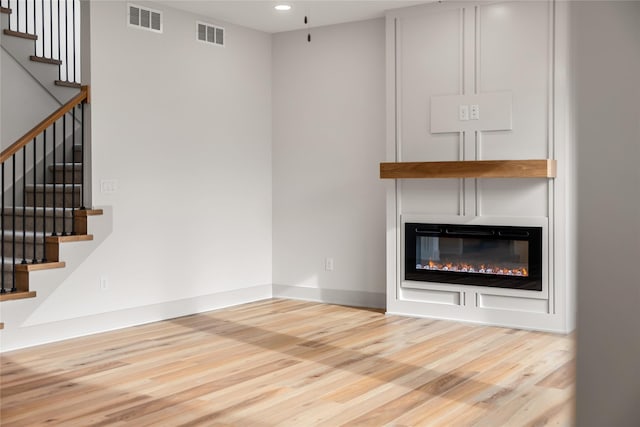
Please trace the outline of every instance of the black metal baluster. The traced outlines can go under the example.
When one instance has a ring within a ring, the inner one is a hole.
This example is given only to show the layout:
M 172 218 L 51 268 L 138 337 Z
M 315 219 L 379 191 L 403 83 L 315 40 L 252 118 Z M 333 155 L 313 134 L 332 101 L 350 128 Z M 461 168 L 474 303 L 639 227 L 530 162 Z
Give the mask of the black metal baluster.
M 26 167 L 26 145 L 22 148 L 23 156 L 23 166 L 22 170 L 23 180 L 23 195 L 22 224 L 22 257 L 21 264 L 27 264 L 26 257 L 26 202 L 26 182 L 27 178 Z M 15 186 L 15 179 L 14 184 Z
M 45 46 L 45 5 L 44 7 L 45 1 L 41 0 L 42 11 L 41 16 L 41 30 L 42 28 L 41 35 L 42 35 L 41 39 L 42 53 L 42 57 L 46 57 Z
M 74 159 L 72 159 L 71 168 L 72 181 L 71 185 L 72 191 L 72 202 L 71 206 L 72 210 L 71 211 L 73 217 L 73 213 L 76 208 L 75 187 L 76 182 L 75 177 L 75 166 Z M 72 124 L 73 122 L 72 131 L 72 153 L 75 148 L 76 136 L 76 131 L 75 133 L 76 125 L 76 107 L 74 106 L 72 110 Z M 75 234 L 75 229 L 72 229 L 71 235 Z M 65 167 L 63 173 L 66 175 L 67 168 Z
M 2 176 L 1 180 L 2 192 L 1 196 L 2 214 L 1 220 L 2 238 L 1 254 L 2 260 L 2 274 L 0 290 L 0 294 L 6 294 L 5 275 L 5 244 L 6 240 L 5 235 L 5 190 L 5 163 L 3 162 L 1 166 L 1 170 Z
M 50 0 L 49 13 L 49 18 L 50 23 L 48 24 L 50 25 L 49 30 L 50 49 L 50 53 L 49 57 L 54 59 L 53 42 L 53 0 Z
M 85 150 L 85 111 L 84 106 L 85 108 L 85 102 L 82 102 L 80 107 L 81 109 L 81 158 L 80 162 L 81 168 L 81 205 L 80 209 L 82 210 L 86 209 L 84 202 L 85 200 L 84 195 L 85 191 L 84 172 L 84 164 L 85 156 L 84 158 Z
M 20 1 L 18 0 L 16 3 L 16 11 L 15 9 L 16 17 L 16 26 L 15 30 L 18 31 L 19 31 L 20 27 Z
M 76 0 L 72 0 L 72 7 L 73 29 L 72 33 L 73 37 L 72 36 L 73 48 L 72 50 L 73 54 L 73 80 L 74 82 L 78 82 L 78 81 L 76 73 L 76 21 L 75 6 Z
M 69 1 L 65 0 L 65 32 L 64 36 L 65 44 L 65 57 L 66 81 L 69 81 L 69 59 L 68 36 L 68 2 Z
M 56 205 L 56 193 L 55 188 L 57 181 L 55 178 L 55 174 L 54 172 L 53 186 L 52 197 L 53 217 L 52 236 L 57 236 L 56 229 L 56 214 L 57 210 Z M 53 123 L 53 157 L 52 161 L 55 169 L 56 163 L 56 125 L 57 121 Z M 64 222 L 64 217 L 63 220 Z
M 43 220 L 42 229 L 42 237 L 43 239 L 42 244 L 43 254 L 41 262 L 46 262 L 46 213 L 47 207 L 46 198 L 47 194 L 46 190 L 47 180 L 46 178 L 47 174 L 46 166 L 47 150 L 47 129 L 45 129 L 43 133 L 43 152 L 42 150 L 43 158 L 42 162 L 43 164 L 43 201 L 42 222 Z M 34 215 L 35 217 L 35 210 Z M 34 226 L 35 228 L 35 221 Z
M 36 222 L 37 202 L 37 142 L 37 138 L 34 138 L 33 141 L 33 183 L 34 187 L 33 198 L 33 251 L 32 264 L 38 264 L 36 253 L 37 245 L 37 226 Z M 22 225 L 26 228 L 25 224 Z M 26 177 L 26 171 L 25 174 Z
M 14 210 L 12 216 L 12 276 L 12 285 L 11 292 L 15 292 L 16 290 L 15 263 L 16 265 L 16 220 L 15 209 Z M 12 199 L 14 207 L 15 207 L 16 195 L 16 153 L 12 157 L 12 178 L 13 182 L 12 189 Z
M 61 61 L 61 31 L 60 27 L 61 23 L 60 14 L 60 0 L 56 0 L 58 1 L 58 12 L 57 16 L 58 20 L 57 24 L 58 36 L 57 40 L 58 42 L 58 55 L 57 59 Z M 62 67 L 60 67 L 59 70 L 59 77 L 61 81 L 62 79 Z
M 66 228 L 66 176 L 67 175 L 63 174 L 62 187 L 62 205 L 63 229 L 62 236 L 68 235 Z M 66 113 L 63 117 L 63 136 L 62 134 L 63 142 L 63 154 L 62 152 L 63 169 L 67 168 L 66 167 Z

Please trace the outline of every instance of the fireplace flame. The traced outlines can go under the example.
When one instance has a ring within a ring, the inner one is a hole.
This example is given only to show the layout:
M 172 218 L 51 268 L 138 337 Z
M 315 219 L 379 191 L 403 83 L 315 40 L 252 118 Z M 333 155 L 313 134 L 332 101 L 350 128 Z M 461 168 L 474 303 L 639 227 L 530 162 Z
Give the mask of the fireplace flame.
M 448 272 L 457 272 L 475 274 L 480 274 L 501 275 L 527 277 L 529 276 L 527 268 L 521 267 L 509 267 L 494 265 L 486 265 L 484 264 L 476 265 L 465 263 L 457 263 L 447 262 L 443 263 L 435 262 L 432 260 L 426 260 L 416 265 L 416 269 L 421 270 L 419 269 Z

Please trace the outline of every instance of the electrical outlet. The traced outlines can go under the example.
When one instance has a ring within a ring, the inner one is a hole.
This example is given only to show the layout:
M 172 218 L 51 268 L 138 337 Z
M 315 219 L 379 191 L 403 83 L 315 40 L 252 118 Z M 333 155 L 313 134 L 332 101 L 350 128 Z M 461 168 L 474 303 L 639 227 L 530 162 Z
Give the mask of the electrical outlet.
M 106 277 L 101 277 L 100 280 L 100 288 L 103 292 L 104 291 L 108 290 L 109 286 L 109 285 L 108 281 Z
M 478 104 L 474 104 L 470 105 L 470 119 L 473 120 L 479 120 L 480 117 L 479 106 Z
M 334 259 L 329 257 L 330 258 L 325 258 L 325 270 L 328 271 L 333 271 L 334 269 Z
M 468 121 L 469 119 L 469 106 L 467 105 L 460 105 L 459 108 L 459 120 L 462 121 Z

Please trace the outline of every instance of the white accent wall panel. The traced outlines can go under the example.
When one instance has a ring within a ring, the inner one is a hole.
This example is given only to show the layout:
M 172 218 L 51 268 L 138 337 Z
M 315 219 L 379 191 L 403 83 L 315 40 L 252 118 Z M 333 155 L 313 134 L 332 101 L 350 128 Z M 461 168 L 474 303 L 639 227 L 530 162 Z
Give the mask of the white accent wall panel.
M 498 1 L 494 2 L 455 2 L 431 4 L 389 12 L 387 16 L 387 124 L 393 128 L 387 132 L 388 161 L 414 162 L 419 161 L 560 159 L 558 179 L 404 179 L 389 185 L 387 196 L 387 226 L 388 262 L 387 308 L 390 313 L 464 320 L 489 324 L 566 332 L 572 328 L 570 269 L 561 267 L 572 263 L 563 247 L 569 239 L 565 226 L 568 201 L 556 197 L 555 184 L 561 182 L 563 191 L 571 191 L 571 181 L 566 179 L 570 161 L 555 151 L 566 152 L 568 143 L 553 126 L 564 129 L 566 116 L 561 110 L 566 94 L 559 82 L 560 71 L 566 62 L 564 31 L 566 24 L 564 9 L 551 1 Z M 544 224 L 543 291 L 516 291 L 498 288 L 446 284 L 406 282 L 403 277 L 403 225 L 407 218 L 421 218 L 422 222 L 477 223 L 499 225 L 527 225 Z M 460 121 L 456 103 L 468 103 L 479 103 L 480 120 Z M 511 104 L 490 102 L 494 94 L 509 94 Z M 454 294 L 459 304 L 443 304 L 440 296 Z M 482 117 L 498 117 L 494 128 L 481 121 Z
M 398 81 L 399 141 L 400 158 L 404 160 L 411 159 L 415 161 L 428 160 L 459 160 L 460 133 L 430 134 L 430 97 L 434 95 L 460 94 L 461 76 L 461 57 L 460 53 L 461 33 L 460 11 L 456 9 L 447 9 L 433 13 L 421 13 L 404 18 L 398 34 L 397 62 L 399 77 Z
M 509 90 L 513 92 L 513 110 L 514 126 L 511 132 L 483 132 L 480 159 L 547 158 L 549 107 L 549 101 L 551 60 L 550 3 L 544 1 L 524 2 L 519 1 L 498 3 L 479 7 L 477 11 L 477 37 L 476 41 L 478 62 L 477 80 L 479 92 L 487 92 Z

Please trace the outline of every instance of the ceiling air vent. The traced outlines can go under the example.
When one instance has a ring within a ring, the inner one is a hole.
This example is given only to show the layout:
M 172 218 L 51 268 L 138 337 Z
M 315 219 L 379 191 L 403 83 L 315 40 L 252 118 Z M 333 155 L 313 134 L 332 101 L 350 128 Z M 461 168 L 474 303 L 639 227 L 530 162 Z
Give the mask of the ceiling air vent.
M 135 5 L 129 4 L 128 23 L 131 26 L 156 32 L 162 32 L 162 12 L 144 7 L 142 7 Z
M 225 43 L 224 36 L 225 31 L 224 28 L 201 22 L 197 22 L 196 28 L 197 28 L 196 34 L 197 40 L 203 42 L 220 46 L 224 46 Z

